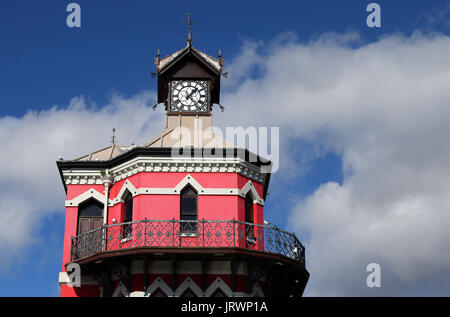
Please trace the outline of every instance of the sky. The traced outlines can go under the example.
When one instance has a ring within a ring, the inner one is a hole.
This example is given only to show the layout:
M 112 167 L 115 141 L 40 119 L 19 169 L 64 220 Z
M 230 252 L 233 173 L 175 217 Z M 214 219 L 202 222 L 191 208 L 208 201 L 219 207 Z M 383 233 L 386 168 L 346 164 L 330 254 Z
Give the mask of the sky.
M 264 218 L 295 234 L 306 246 L 307 267 L 311 274 L 304 296 L 450 296 L 450 235 L 447 228 L 450 220 L 450 149 L 448 145 L 450 110 L 450 4 L 446 1 L 374 1 L 381 7 L 381 28 L 369 28 L 366 23 L 368 1 L 354 0 L 276 1 L 228 1 L 217 5 L 210 1 L 77 1 L 81 8 L 81 28 L 69 28 L 66 24 L 68 1 L 18 1 L 2 3 L 0 14 L 0 139 L 3 149 L 0 155 L 0 296 L 58 296 L 64 229 L 64 191 L 55 162 L 59 155 L 70 160 L 108 145 L 112 127 L 117 129 L 118 143 L 128 144 L 132 139 L 140 145 L 163 131 L 164 109 L 151 110 L 156 101 L 156 80 L 149 75 L 154 69 L 153 59 L 159 47 L 163 57 L 185 46 L 187 13 L 193 13 L 193 46 L 215 57 L 221 48 L 229 78 L 222 80 L 221 102 L 227 110 L 214 112 L 214 123 L 220 127 L 233 126 L 280 127 L 280 169 L 272 175 Z M 368 263 L 379 263 L 381 268 L 381 288 L 369 288 L 366 284 Z

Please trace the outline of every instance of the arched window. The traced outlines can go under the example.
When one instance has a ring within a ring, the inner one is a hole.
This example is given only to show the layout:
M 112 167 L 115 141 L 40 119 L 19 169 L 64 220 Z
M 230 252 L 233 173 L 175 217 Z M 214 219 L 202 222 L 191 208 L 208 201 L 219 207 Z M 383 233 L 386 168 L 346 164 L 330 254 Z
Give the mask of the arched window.
M 246 238 L 247 242 L 253 244 L 256 242 L 255 237 L 254 230 L 254 226 L 252 225 L 254 222 L 254 210 L 253 199 L 249 192 L 245 197 L 245 222 L 251 224 L 246 224 L 245 226 Z
M 80 204 L 78 208 L 78 235 L 101 227 L 103 223 L 103 204 L 93 198 L 92 198 Z
M 183 233 L 193 233 L 197 232 L 197 193 L 192 187 L 188 186 L 183 189 L 181 193 L 180 212 L 180 231 Z
M 253 217 L 253 199 L 249 192 L 245 197 L 245 222 L 253 223 L 254 222 Z
M 130 239 L 132 234 L 132 224 L 128 222 L 131 222 L 133 217 L 133 198 L 130 192 L 127 192 L 127 193 L 124 199 L 123 220 L 124 223 L 127 223 L 123 225 L 123 238 L 126 239 Z
M 78 208 L 78 226 L 77 231 L 80 236 L 77 240 L 77 256 L 80 258 L 89 255 L 90 252 L 101 251 L 102 245 L 102 237 L 99 231 L 91 231 L 102 227 L 103 223 L 103 204 L 91 197 L 90 199 L 80 204 Z

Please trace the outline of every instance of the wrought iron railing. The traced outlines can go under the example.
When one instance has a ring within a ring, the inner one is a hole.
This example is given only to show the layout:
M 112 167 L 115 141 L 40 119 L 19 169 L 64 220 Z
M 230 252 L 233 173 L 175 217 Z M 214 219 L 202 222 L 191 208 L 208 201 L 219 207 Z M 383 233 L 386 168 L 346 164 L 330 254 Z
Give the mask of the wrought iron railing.
M 119 250 L 145 247 L 158 248 L 178 248 L 182 247 L 209 248 L 242 248 L 282 255 L 305 264 L 305 248 L 293 233 L 286 232 L 274 226 L 262 225 L 233 220 L 229 221 L 211 220 L 145 220 L 108 225 L 71 238 L 71 258 L 72 262 L 97 254 Z

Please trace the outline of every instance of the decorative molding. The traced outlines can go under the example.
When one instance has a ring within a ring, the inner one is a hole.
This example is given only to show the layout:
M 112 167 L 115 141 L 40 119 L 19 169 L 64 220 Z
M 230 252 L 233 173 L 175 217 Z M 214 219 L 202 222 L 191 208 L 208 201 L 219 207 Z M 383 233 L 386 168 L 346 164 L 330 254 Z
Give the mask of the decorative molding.
M 209 287 L 206 290 L 204 294 L 205 297 L 211 297 L 219 288 L 226 296 L 231 297 L 234 295 L 230 287 L 219 277 L 215 279 L 213 283 L 211 283 Z
M 121 295 L 124 297 L 129 297 L 130 295 L 130 294 L 127 288 L 121 280 L 118 285 L 112 295 L 112 297 L 120 297 Z
M 67 207 L 75 207 L 91 198 L 93 198 L 97 200 L 102 204 L 106 203 L 105 202 L 105 195 L 99 192 L 93 188 L 91 188 L 86 191 L 71 200 L 66 200 L 65 205 Z
M 164 280 L 159 277 L 157 277 L 152 284 L 147 287 L 144 296 L 152 296 L 153 292 L 154 292 L 159 289 L 167 296 L 169 297 L 173 297 L 174 295 L 173 291 L 172 290 L 164 281 Z
M 133 197 L 137 195 L 137 190 L 130 180 L 126 180 L 121 189 L 115 199 L 110 199 L 110 202 L 114 201 L 115 202 L 123 202 L 126 194 L 127 189 L 130 193 L 131 193 Z
M 189 289 L 198 297 L 204 297 L 203 291 L 201 289 L 190 277 L 187 277 L 177 288 L 174 293 L 175 298 L 176 297 L 180 297 L 183 293 Z
M 253 202 L 262 205 L 264 205 L 264 201 L 259 195 L 252 182 L 253 181 L 248 181 L 246 185 L 240 190 L 239 191 L 239 195 L 243 197 L 245 197 L 249 191 L 253 199 Z
M 239 158 L 200 158 L 184 157 L 179 157 L 158 158 L 150 157 L 138 157 L 108 170 L 116 182 L 141 172 L 201 172 L 238 173 L 255 181 L 263 183 L 267 174 L 259 172 L 257 168 Z M 100 170 L 85 170 L 70 169 L 62 171 L 64 180 L 67 185 L 72 184 L 103 184 L 103 177 Z
M 153 293 L 159 289 L 161 291 L 168 297 L 179 297 L 189 288 L 197 297 L 211 297 L 217 290 L 221 290 L 227 297 L 264 297 L 264 293 L 259 283 L 255 283 L 252 288 L 252 292 L 248 294 L 244 292 L 233 292 L 229 286 L 221 277 L 217 277 L 207 288 L 204 293 L 192 278 L 188 277 L 180 284 L 174 292 L 165 282 L 161 277 L 157 277 L 144 291 L 134 291 L 130 293 L 124 283 L 120 280 L 111 297 L 151 297 Z M 59 277 L 59 285 L 69 285 L 69 279 L 66 272 L 60 272 Z M 98 285 L 98 282 L 93 279 L 89 276 L 83 277 L 82 285 Z
M 118 194 L 115 198 L 109 199 L 109 206 L 111 207 L 123 201 L 126 190 L 129 190 L 134 197 L 140 195 L 179 195 L 182 190 L 186 185 L 190 185 L 197 191 L 198 195 L 208 195 L 231 196 L 237 196 L 244 197 L 250 190 L 254 201 L 254 202 L 263 206 L 265 201 L 260 197 L 251 180 L 242 189 L 236 188 L 204 188 L 192 175 L 188 174 L 174 187 L 170 188 L 136 188 L 129 179 L 122 186 Z M 66 206 L 76 206 L 74 200 L 66 201 Z

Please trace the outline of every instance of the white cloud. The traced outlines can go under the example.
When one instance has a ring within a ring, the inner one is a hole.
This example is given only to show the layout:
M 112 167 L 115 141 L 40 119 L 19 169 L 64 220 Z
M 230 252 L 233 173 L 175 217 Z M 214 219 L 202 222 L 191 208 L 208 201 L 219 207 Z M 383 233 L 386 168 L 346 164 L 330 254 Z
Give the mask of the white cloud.
M 73 98 L 67 107 L 55 107 L 42 111 L 30 111 L 21 118 L 5 117 L 0 118 L 0 142 L 2 149 L 0 156 L 0 224 L 0 270 L 7 270 L 22 251 L 38 243 L 42 221 L 53 212 L 64 212 L 64 189 L 55 163 L 60 154 L 65 159 L 74 159 L 109 145 L 112 128 L 117 128 L 118 144 L 128 145 L 132 136 L 137 144 L 150 139 L 163 129 L 164 122 L 161 111 L 153 112 L 149 105 L 154 104 L 155 96 L 154 92 L 141 92 L 129 98 L 113 95 L 108 105 L 100 107 L 87 103 L 83 97 Z
M 303 168 L 315 158 L 328 152 L 333 152 L 342 158 L 344 179 L 342 184 L 330 182 L 323 184 L 311 195 L 302 199 L 290 212 L 290 222 L 300 238 L 307 236 L 307 260 L 311 276 L 306 295 L 437 295 L 450 293 L 450 236 L 448 232 L 450 197 L 450 150 L 447 139 L 450 134 L 450 38 L 443 35 L 427 36 L 417 33 L 410 37 L 390 36 L 366 45 L 358 45 L 359 38 L 353 34 L 328 34 L 306 44 L 299 43 L 291 33 L 269 43 L 245 44 L 241 54 L 228 67 L 231 76 L 228 83 L 224 79 L 223 103 L 228 109 L 214 117 L 219 126 L 279 126 L 281 138 L 281 170 L 273 177 L 271 186 L 282 184 L 285 176 L 297 173 L 301 178 Z M 153 112 L 149 106 L 154 103 L 154 93 L 145 92 L 129 98 L 114 96 L 106 107 L 89 106 L 82 97 L 74 98 L 68 107 L 55 107 L 47 111 L 31 112 L 20 118 L 0 117 L 0 142 L 2 146 L 0 157 L 0 250 L 1 268 L 6 268 L 36 235 L 43 218 L 57 210 L 63 211 L 64 193 L 55 162 L 59 153 L 67 160 L 107 146 L 112 127 L 117 128 L 120 143 L 128 144 L 132 136 L 138 145 L 163 130 L 162 112 Z M 380 262 L 382 270 L 382 287 L 378 290 L 365 288 L 366 265 L 371 262 Z M 313 144 L 306 153 L 298 151 L 298 144 Z M 274 201 L 281 198 L 272 195 L 270 199 Z
M 383 38 L 376 42 L 363 45 L 356 43 L 359 37 L 329 34 L 306 44 L 300 43 L 293 38 L 281 43 L 246 45 L 244 52 L 231 66 L 245 65 L 246 69 L 257 67 L 261 76 L 254 78 L 242 78 L 240 86 L 234 83 L 223 97 L 227 111 L 218 117 L 219 124 L 270 126 L 280 126 L 281 142 L 291 149 L 298 141 L 307 142 L 323 150 L 319 153 L 333 152 L 341 157 L 344 178 L 342 185 L 333 182 L 322 184 L 312 195 L 301 200 L 291 211 L 290 220 L 299 237 L 307 236 L 307 258 L 311 276 L 306 295 L 385 295 L 450 294 L 450 234 L 447 229 L 450 219 L 450 148 L 448 144 L 450 129 L 450 38 L 442 34 L 426 35 L 417 32 L 410 37 L 395 35 Z M 382 289 L 368 289 L 365 285 L 367 263 L 376 262 L 382 264 Z M 274 177 L 279 184 L 289 172 L 282 164 L 280 173 Z M 287 159 L 290 163 L 304 159 L 299 152 Z

